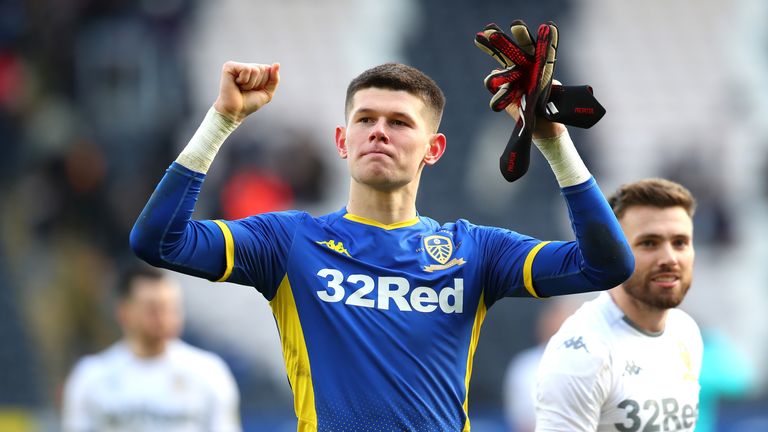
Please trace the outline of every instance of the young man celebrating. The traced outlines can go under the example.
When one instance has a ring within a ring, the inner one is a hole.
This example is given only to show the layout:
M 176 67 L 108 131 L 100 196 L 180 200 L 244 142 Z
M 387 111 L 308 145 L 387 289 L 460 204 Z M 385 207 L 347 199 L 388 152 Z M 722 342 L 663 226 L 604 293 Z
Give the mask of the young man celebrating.
M 125 337 L 103 352 L 85 357 L 77 363 L 66 383 L 63 401 L 63 428 L 64 432 L 108 431 L 166 431 L 170 432 L 197 431 L 237 432 L 241 430 L 238 408 L 239 394 L 234 380 L 225 363 L 216 355 L 191 346 L 178 339 L 182 324 L 180 287 L 162 271 L 153 267 L 144 265 L 131 268 L 122 275 L 119 285 L 118 320 Z
M 414 430 L 469 431 L 467 399 L 473 356 L 486 310 L 500 298 L 515 296 L 542 297 L 611 288 L 627 278 L 633 267 L 633 258 L 614 214 L 578 155 L 563 125 L 540 121 L 534 136 L 554 169 L 570 211 L 577 242 L 544 242 L 504 229 L 474 225 L 464 220 L 442 225 L 416 212 L 416 196 L 422 170 L 438 161 L 446 150 L 446 137 L 438 131 L 445 98 L 434 81 L 416 69 L 402 64 L 386 64 L 367 70 L 353 80 L 347 88 L 345 126 L 336 127 L 335 138 L 337 154 L 348 161 L 350 176 L 349 200 L 339 212 L 317 217 L 298 211 L 263 214 L 236 221 L 194 221 L 190 218 L 205 175 L 223 139 L 246 117 L 272 100 L 279 83 L 279 65 L 228 62 L 223 66 L 219 96 L 193 138 L 167 172 L 136 223 L 131 236 L 132 249 L 149 263 L 205 278 L 253 286 L 269 300 L 279 330 L 288 377 L 292 388 L 299 431 Z
M 548 344 L 539 367 L 536 409 L 536 431 L 630 431 L 655 430 L 694 431 L 697 416 L 699 387 L 698 381 L 703 351 L 701 334 L 695 322 L 684 312 L 675 308 L 681 303 L 691 284 L 694 257 L 692 217 L 695 209 L 695 202 L 689 191 L 679 184 L 661 179 L 647 179 L 622 186 L 609 200 L 634 253 L 636 265 L 633 275 L 624 283 L 584 305 L 566 321 Z

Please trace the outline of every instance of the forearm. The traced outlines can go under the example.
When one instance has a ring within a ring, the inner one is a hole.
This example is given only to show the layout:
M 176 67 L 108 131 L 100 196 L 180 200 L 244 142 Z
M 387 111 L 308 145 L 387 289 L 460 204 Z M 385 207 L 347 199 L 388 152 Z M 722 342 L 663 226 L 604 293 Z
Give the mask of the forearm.
M 175 161 L 185 167 L 198 173 L 206 174 L 216 155 L 219 149 L 227 137 L 239 126 L 240 122 L 234 121 L 228 117 L 221 114 L 212 107 L 208 110 L 203 121 L 192 138 Z
M 209 222 L 195 222 L 190 219 L 205 176 L 222 144 L 229 135 L 240 124 L 217 112 L 212 106 L 194 135 L 173 164 L 169 168 L 135 224 L 130 237 L 131 246 L 137 255 L 151 264 L 211 279 L 215 279 L 221 276 L 223 269 L 218 259 L 209 260 L 210 256 L 219 257 L 223 256 L 223 243 L 221 231 Z M 195 257 L 206 257 L 209 259 L 200 259 Z
M 574 186 L 585 182 L 592 176 L 577 151 L 569 135 L 567 130 L 562 124 L 547 122 L 549 125 L 545 132 L 537 132 L 533 141 L 548 162 L 561 188 Z

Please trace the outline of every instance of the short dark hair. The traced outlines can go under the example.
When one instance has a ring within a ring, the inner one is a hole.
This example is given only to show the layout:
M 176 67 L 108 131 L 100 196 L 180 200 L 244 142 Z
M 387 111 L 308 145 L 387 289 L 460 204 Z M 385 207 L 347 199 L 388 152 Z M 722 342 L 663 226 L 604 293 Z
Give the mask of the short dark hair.
M 676 182 L 660 178 L 649 178 L 622 185 L 613 195 L 607 199 L 616 217 L 620 219 L 629 207 L 636 206 L 650 206 L 659 208 L 682 207 L 691 218 L 695 214 L 696 200 L 688 189 Z
M 433 79 L 414 67 L 398 63 L 386 63 L 366 70 L 351 81 L 347 89 L 345 103 L 345 119 L 349 115 L 354 95 L 361 90 L 371 88 L 378 88 L 390 90 L 401 90 L 412 94 L 421 99 L 432 114 L 432 120 L 435 131 L 439 125 L 445 104 L 445 97 L 441 89 Z
M 163 270 L 140 262 L 135 263 L 132 263 L 121 272 L 118 279 L 117 290 L 118 300 L 123 301 L 127 299 L 131 296 L 137 279 L 148 279 L 154 281 L 162 280 L 167 277 Z

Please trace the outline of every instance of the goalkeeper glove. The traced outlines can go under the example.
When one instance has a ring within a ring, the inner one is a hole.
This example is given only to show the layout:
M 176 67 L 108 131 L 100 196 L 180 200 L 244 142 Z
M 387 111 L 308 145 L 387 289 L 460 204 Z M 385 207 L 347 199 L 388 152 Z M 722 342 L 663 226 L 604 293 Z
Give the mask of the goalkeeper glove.
M 504 69 L 495 70 L 484 79 L 484 85 L 493 95 L 489 105 L 495 111 L 501 111 L 511 104 L 516 104 L 519 100 L 522 83 L 521 78 L 528 74 L 534 63 L 535 44 L 526 24 L 520 20 L 515 20 L 510 27 L 513 38 L 508 36 L 495 24 L 489 24 L 480 32 L 476 34 L 475 41 L 476 46 L 496 59 Z
M 530 147 L 536 116 L 540 115 L 551 121 L 584 128 L 588 128 L 596 124 L 605 113 L 604 109 L 594 97 L 590 86 L 566 86 L 552 85 L 558 38 L 557 26 L 553 23 L 543 24 L 538 28 L 538 36 L 535 41 L 524 22 L 516 19 L 510 27 L 512 37 L 508 36 L 495 24 L 489 24 L 475 36 L 475 44 L 498 61 L 504 69 L 494 71 L 485 78 L 484 85 L 493 95 L 489 106 L 495 111 L 500 111 L 512 104 L 519 106 L 520 115 L 514 131 L 500 160 L 500 168 L 505 179 L 511 182 L 519 178 L 527 172 L 530 159 Z
M 509 37 L 495 24 L 488 25 L 475 38 L 476 45 L 496 58 L 506 68 L 500 73 L 493 73 L 486 78 L 486 87 L 491 91 L 496 90 L 490 104 L 493 110 L 500 110 L 514 102 L 518 107 L 520 114 L 511 137 L 500 159 L 500 169 L 505 179 L 510 182 L 515 181 L 527 172 L 530 161 L 530 150 L 538 105 L 545 105 L 549 95 L 555 63 L 558 38 L 558 31 L 554 23 L 542 24 L 539 28 L 535 44 L 528 28 L 522 21 L 516 20 L 511 27 L 513 38 Z

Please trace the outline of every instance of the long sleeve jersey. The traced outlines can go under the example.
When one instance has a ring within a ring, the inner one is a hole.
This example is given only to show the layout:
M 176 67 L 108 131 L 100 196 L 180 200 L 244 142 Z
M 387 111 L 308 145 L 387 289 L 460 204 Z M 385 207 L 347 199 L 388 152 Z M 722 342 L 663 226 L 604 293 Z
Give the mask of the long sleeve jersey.
M 269 300 L 280 335 L 287 373 L 293 392 L 299 431 L 469 431 L 467 399 L 473 357 L 486 311 L 502 297 L 543 297 L 613 288 L 627 278 L 633 270 L 634 260 L 619 225 L 594 179 L 563 190 L 577 241 L 545 242 L 505 229 L 475 225 L 465 220 L 442 224 L 423 216 L 387 226 L 342 210 L 318 217 L 299 211 L 268 213 L 233 221 L 197 221 L 190 219 L 204 176 L 174 162 L 159 185 L 132 230 L 131 243 L 136 253 L 151 264 L 210 279 L 253 286 Z

